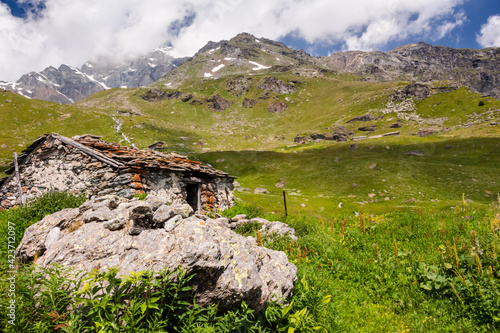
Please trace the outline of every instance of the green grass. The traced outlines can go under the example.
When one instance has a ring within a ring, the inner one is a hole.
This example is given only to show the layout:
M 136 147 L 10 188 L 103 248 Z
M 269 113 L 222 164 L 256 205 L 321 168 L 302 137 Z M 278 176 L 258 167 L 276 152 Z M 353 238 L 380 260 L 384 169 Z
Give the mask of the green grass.
M 19 267 L 16 277 L 16 326 L 6 326 L 8 318 L 3 310 L 0 314 L 0 325 L 8 332 L 24 331 L 29 332 L 82 332 L 99 328 L 104 332 L 146 332 L 162 330 L 170 332 L 289 332 L 291 327 L 296 332 L 493 332 L 500 331 L 500 263 L 498 258 L 500 229 L 499 202 L 487 209 L 464 201 L 458 206 L 433 212 L 423 209 L 405 212 L 397 211 L 382 215 L 368 214 L 339 214 L 331 218 L 319 218 L 308 214 L 287 216 L 267 214 L 266 218 L 283 220 L 295 229 L 298 241 L 283 237 L 262 239 L 266 247 L 285 252 L 298 269 L 298 278 L 290 304 L 284 307 L 271 302 L 262 313 L 255 313 L 244 305 L 227 311 L 218 311 L 215 306 L 200 308 L 191 300 L 189 283 L 190 276 L 179 270 L 175 271 L 133 273 L 126 277 L 117 277 L 115 270 L 75 273 L 61 266 L 35 270 L 33 266 Z M 263 214 L 262 208 L 246 204 L 237 204 L 227 215 L 244 213 L 250 216 Z M 9 284 L 2 277 L 0 285 L 3 294 L 7 294 Z M 158 286 L 146 299 L 140 295 L 154 285 Z M 44 211 L 50 203 L 46 200 L 36 204 Z M 32 214 L 26 210 L 17 214 L 30 220 Z M 241 232 L 256 237 L 255 232 L 247 228 Z M 9 299 L 5 297 L 0 300 L 4 310 Z M 108 293 L 118 287 L 119 293 Z M 0 227 L 7 222 L 0 218 Z
M 237 196 L 277 213 L 283 211 L 282 190 L 287 193 L 288 209 L 293 213 L 315 214 L 327 216 L 345 212 L 353 213 L 355 211 L 377 213 L 422 206 L 431 209 L 439 209 L 459 204 L 463 195 L 484 207 L 489 205 L 500 191 L 500 184 L 498 180 L 498 168 L 500 157 L 496 152 L 500 143 L 499 138 L 450 138 L 442 137 L 422 138 L 410 137 L 358 142 L 358 150 L 350 151 L 351 142 L 339 143 L 313 144 L 289 148 L 278 152 L 243 151 L 235 152 L 217 152 L 198 155 L 201 160 L 209 163 L 236 176 L 243 187 L 248 188 L 265 187 L 271 194 L 258 195 L 251 192 L 237 192 Z M 424 152 L 424 157 L 412 157 L 404 155 L 408 151 L 417 149 Z M 287 184 L 283 189 L 278 189 L 274 185 L 284 178 Z M 375 194 L 374 198 L 377 202 L 369 202 L 369 194 Z M 452 149 L 443 149 L 448 145 L 452 145 Z M 373 164 L 377 164 L 375 168 L 369 169 Z M 342 201 L 342 208 L 337 207 Z
M 298 266 L 298 292 L 293 299 L 297 309 L 306 306 L 317 321 L 331 332 L 495 332 L 500 330 L 499 317 L 500 312 L 499 263 L 497 255 L 500 244 L 498 240 L 499 220 L 494 217 L 498 210 L 484 210 L 466 203 L 455 209 L 447 209 L 433 213 L 426 210 L 416 210 L 412 212 L 394 212 L 382 215 L 365 214 L 362 218 L 350 214 L 338 215 L 334 218 L 324 219 L 306 215 L 290 217 L 285 221 L 297 230 L 298 242 L 267 242 L 267 246 L 285 251 L 289 259 Z M 331 295 L 331 301 L 324 305 L 321 301 Z M 456 256 L 453 250 L 454 243 L 456 247 Z

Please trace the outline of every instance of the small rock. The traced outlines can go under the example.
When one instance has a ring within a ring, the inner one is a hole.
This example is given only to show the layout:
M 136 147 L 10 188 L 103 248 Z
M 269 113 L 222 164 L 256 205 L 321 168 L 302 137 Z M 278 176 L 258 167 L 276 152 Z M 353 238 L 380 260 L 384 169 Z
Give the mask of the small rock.
M 453 147 L 451 145 L 447 145 L 443 148 L 446 149 L 450 149 Z
M 229 219 L 224 217 L 220 218 L 218 218 L 214 221 L 217 223 L 223 227 L 229 228 L 227 227 L 229 227 Z
M 189 216 L 194 214 L 194 211 L 192 207 L 188 204 L 182 204 L 184 205 L 180 205 L 172 206 L 172 208 L 174 215 L 181 215 L 183 219 L 184 218 L 188 218 Z
M 389 201 L 391 199 L 389 197 L 385 197 L 384 199 L 385 201 Z
M 373 198 L 377 195 L 375 193 L 371 193 L 369 194 L 368 195 L 369 198 Z
M 245 214 L 237 214 L 239 215 L 235 215 L 231 220 L 233 222 L 238 222 L 236 221 L 247 219 L 247 215 Z
M 411 151 L 407 151 L 406 154 L 408 156 L 420 156 L 420 157 L 424 156 L 423 152 L 420 150 L 413 150 Z
M 176 214 L 172 208 L 170 206 L 166 205 L 161 205 L 155 212 L 153 216 L 153 220 L 157 225 L 165 222 L 175 216 Z
M 365 126 L 358 128 L 358 130 L 363 131 L 370 131 L 370 132 L 374 131 L 378 129 L 378 126 L 374 124 L 366 126 Z
M 47 235 L 45 242 L 45 248 L 49 248 L 51 246 L 59 240 L 61 236 L 61 229 L 57 227 L 54 227 Z
M 353 151 L 357 150 L 359 147 L 357 144 L 351 144 L 350 146 L 350 150 Z
M 267 189 L 263 188 L 255 188 L 254 193 L 255 194 L 268 194 L 270 193 Z
M 259 223 L 263 225 L 266 225 L 270 223 L 271 222 L 263 218 L 257 217 L 255 218 L 250 219 L 250 222 L 253 223 Z
M 369 169 L 373 169 L 377 167 L 377 164 L 373 164 L 368 167 Z
M 103 227 L 111 231 L 115 231 L 121 229 L 125 226 L 126 222 L 123 217 L 119 217 L 103 223 Z
M 348 198 L 354 198 L 357 196 L 355 195 L 352 194 L 348 195 Z
M 167 232 L 172 230 L 177 226 L 183 221 L 183 219 L 181 215 L 175 215 L 175 216 L 169 219 L 169 220 L 165 222 L 164 227 Z
M 165 198 L 155 195 L 153 195 L 149 194 L 145 199 L 144 201 L 149 203 L 151 207 L 152 211 L 155 211 L 162 206 L 168 204 L 168 202 Z
M 103 207 L 96 210 L 89 210 L 84 213 L 83 217 L 83 221 L 84 223 L 97 222 L 107 221 L 113 218 L 114 217 L 114 213 L 110 212 L 112 211 L 105 207 Z

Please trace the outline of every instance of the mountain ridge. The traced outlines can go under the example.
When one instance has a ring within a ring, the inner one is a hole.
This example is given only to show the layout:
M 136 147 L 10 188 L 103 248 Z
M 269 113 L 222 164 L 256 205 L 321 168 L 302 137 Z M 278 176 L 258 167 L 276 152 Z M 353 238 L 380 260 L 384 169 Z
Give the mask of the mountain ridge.
M 145 55 L 128 59 L 120 63 L 114 63 L 110 60 L 105 58 L 87 62 L 80 68 L 64 64 L 57 68 L 50 66 L 39 72 L 31 72 L 22 76 L 19 80 L 12 82 L 0 81 L 0 88 L 17 93 L 25 97 L 55 102 L 61 104 L 68 104 L 73 103 L 97 92 L 112 88 L 133 88 L 145 86 L 157 80 L 183 62 L 187 58 L 174 58 L 169 52 L 170 48 L 158 48 Z
M 449 81 L 449 85 L 466 86 L 474 92 L 500 99 L 500 48 L 472 49 L 458 49 L 442 46 L 436 46 L 421 42 L 400 46 L 387 52 L 377 51 L 352 51 L 338 52 L 326 57 L 312 57 L 304 51 L 287 47 L 284 43 L 264 38 L 259 38 L 247 33 L 241 33 L 228 40 L 210 41 L 190 58 L 175 58 L 169 54 L 170 48 L 158 48 L 146 55 L 126 60 L 120 64 L 99 60 L 86 62 L 80 69 L 63 64 L 59 68 L 49 67 L 39 73 L 33 72 L 23 75 L 18 81 L 9 83 L 0 81 L 0 87 L 20 94 L 26 97 L 51 101 L 63 104 L 72 103 L 99 91 L 110 88 L 133 88 L 149 86 L 175 88 L 188 79 L 198 78 L 207 79 L 215 79 L 230 75 L 246 75 L 289 72 L 298 76 L 321 77 L 328 72 L 342 74 L 357 75 L 359 80 L 377 82 L 392 82 L 405 81 L 416 82 Z

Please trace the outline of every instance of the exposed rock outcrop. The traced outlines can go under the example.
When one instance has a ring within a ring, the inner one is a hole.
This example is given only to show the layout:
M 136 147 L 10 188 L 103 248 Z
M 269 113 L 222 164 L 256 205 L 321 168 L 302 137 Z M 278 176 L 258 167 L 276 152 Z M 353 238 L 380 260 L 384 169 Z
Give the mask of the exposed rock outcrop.
M 213 112 L 221 112 L 230 107 L 233 103 L 233 101 L 227 100 L 222 97 L 223 96 L 217 95 L 215 95 L 208 99 L 208 103 L 209 109 Z
M 285 253 L 257 246 L 253 237 L 246 238 L 231 231 L 228 219 L 213 219 L 203 215 L 194 215 L 189 206 L 169 206 L 159 197 L 149 196 L 145 201 L 129 200 L 115 196 L 106 196 L 86 202 L 79 208 L 64 210 L 48 216 L 28 228 L 16 252 L 17 257 L 24 261 L 31 261 L 37 257 L 37 264 L 44 267 L 55 263 L 86 270 L 98 267 L 104 269 L 117 266 L 121 275 L 133 271 L 171 269 L 181 266 L 189 273 L 197 274 L 191 282 L 194 287 L 197 303 L 201 305 L 218 304 L 221 309 L 226 309 L 245 301 L 254 309 L 259 310 L 271 299 L 290 298 L 296 278 L 296 267 L 288 261 Z M 269 234 L 294 234 L 283 222 L 267 222 L 265 228 Z M 100 219 L 90 218 L 99 215 Z
M 280 80 L 275 77 L 271 76 L 272 77 L 266 77 L 263 82 L 257 87 L 259 88 L 266 91 L 272 91 L 278 94 L 290 94 L 296 91 L 296 87 L 290 84 L 285 83 L 284 81 Z
M 412 98 L 415 100 L 423 100 L 431 95 L 431 89 L 428 85 L 419 83 L 412 83 L 400 89 L 395 92 L 390 96 L 390 101 L 395 102 L 402 101 L 408 98 Z
M 153 101 L 157 101 L 165 99 L 171 99 L 171 100 L 180 98 L 182 96 L 182 92 L 178 91 L 168 92 L 170 91 L 164 91 L 155 88 L 148 91 L 140 97 L 145 100 L 153 102 Z
M 356 74 L 362 76 L 363 80 L 378 81 L 419 81 L 423 82 L 435 80 L 450 80 L 466 86 L 475 92 L 489 95 L 500 99 L 500 64 L 498 60 L 500 53 L 500 48 L 492 47 L 479 50 L 473 49 L 456 49 L 443 46 L 435 46 L 420 42 L 402 46 L 387 52 L 376 51 L 372 52 L 352 51 L 335 53 L 330 56 L 321 58 L 320 62 L 329 68 L 340 72 Z
M 282 101 L 272 101 L 274 102 L 270 102 L 267 107 L 267 111 L 271 112 L 272 113 L 281 113 L 285 111 L 287 107 L 288 107 L 286 103 Z
M 368 132 L 374 131 L 378 129 L 378 126 L 376 124 L 372 124 L 370 125 L 369 125 L 358 128 L 358 130 L 363 131 L 370 131 Z
M 248 108 L 253 108 L 258 102 L 257 100 L 253 99 L 251 99 L 245 98 L 243 102 L 242 103 L 243 107 Z
M 248 91 L 252 82 L 252 78 L 247 78 L 243 76 L 238 76 L 238 77 L 230 79 L 228 81 L 226 85 L 227 87 L 227 92 L 232 93 L 230 94 L 240 97 L 243 93 L 248 92 Z

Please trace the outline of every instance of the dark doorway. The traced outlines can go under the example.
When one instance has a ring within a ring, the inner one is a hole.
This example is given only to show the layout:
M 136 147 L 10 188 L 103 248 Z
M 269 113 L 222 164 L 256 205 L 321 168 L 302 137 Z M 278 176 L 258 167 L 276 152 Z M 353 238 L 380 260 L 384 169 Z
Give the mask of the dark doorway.
M 189 183 L 187 184 L 186 185 L 186 200 L 187 202 L 193 209 L 196 213 L 198 210 L 198 200 L 199 200 L 198 196 L 198 192 L 199 184 L 195 183 Z

